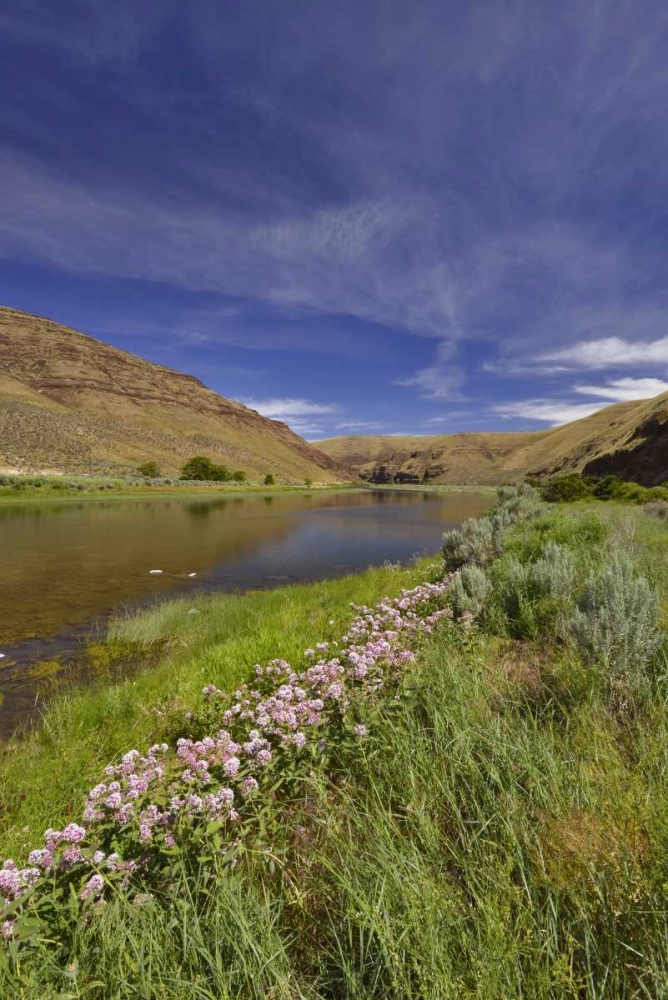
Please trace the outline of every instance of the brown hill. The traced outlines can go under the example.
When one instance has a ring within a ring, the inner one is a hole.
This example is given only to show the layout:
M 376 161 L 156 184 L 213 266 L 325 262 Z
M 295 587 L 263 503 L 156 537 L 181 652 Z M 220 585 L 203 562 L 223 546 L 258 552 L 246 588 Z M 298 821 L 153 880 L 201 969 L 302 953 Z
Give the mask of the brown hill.
M 578 421 L 550 430 L 531 432 L 465 433 L 450 435 L 403 437 L 339 437 L 317 442 L 317 446 L 363 479 L 376 482 L 431 482 L 449 484 L 495 484 L 518 481 L 528 475 L 549 475 L 574 471 L 595 475 L 610 473 L 648 485 L 654 485 L 668 480 L 668 393 L 651 400 L 614 404 Z
M 318 483 L 340 481 L 348 475 L 329 457 L 292 432 L 285 424 L 269 419 L 206 388 L 198 379 L 141 359 L 53 321 L 0 306 L 0 467 L 24 470 L 45 469 L 69 471 L 127 473 L 149 459 L 157 461 L 164 474 L 175 475 L 187 458 L 199 453 L 256 477 L 271 471 L 280 481 L 301 482 L 308 476 Z

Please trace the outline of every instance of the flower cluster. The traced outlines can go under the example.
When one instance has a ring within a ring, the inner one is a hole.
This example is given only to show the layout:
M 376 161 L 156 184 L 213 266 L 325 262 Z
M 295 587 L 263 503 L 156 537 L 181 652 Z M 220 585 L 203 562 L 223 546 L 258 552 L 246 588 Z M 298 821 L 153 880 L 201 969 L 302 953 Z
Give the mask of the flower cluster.
M 15 917 L 16 901 L 27 903 L 51 879 L 70 881 L 81 900 L 103 903 L 106 885 L 115 882 L 127 889 L 137 873 L 146 878 L 152 870 L 165 872 L 165 860 L 176 848 L 216 830 L 221 850 L 239 841 L 242 822 L 252 817 L 255 802 L 268 772 L 282 773 L 310 747 L 321 752 L 342 732 L 357 740 L 367 737 L 367 726 L 358 720 L 367 707 L 395 688 L 421 640 L 453 612 L 445 605 L 449 582 L 425 583 L 371 608 L 353 605 L 354 619 L 342 641 L 321 642 L 304 653 L 304 668 L 297 670 L 280 658 L 255 668 L 254 682 L 228 695 L 209 684 L 203 690 L 203 718 L 216 720 L 212 732 L 200 739 L 180 738 L 173 750 L 166 743 L 153 745 L 144 755 L 134 748 L 106 770 L 105 779 L 89 792 L 83 816 L 85 827 L 72 822 L 62 830 L 47 829 L 43 846 L 29 854 L 30 868 L 21 869 L 8 859 L 0 871 L 0 897 Z M 2 937 L 11 937 L 13 922 L 3 924 Z M 109 851 L 110 845 L 122 846 L 124 857 Z

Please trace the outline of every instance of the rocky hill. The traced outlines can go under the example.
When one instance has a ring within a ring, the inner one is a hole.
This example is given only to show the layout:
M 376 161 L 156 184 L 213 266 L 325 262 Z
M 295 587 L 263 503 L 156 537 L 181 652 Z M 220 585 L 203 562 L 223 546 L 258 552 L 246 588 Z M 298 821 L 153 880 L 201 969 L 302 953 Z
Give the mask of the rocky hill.
M 497 484 L 518 481 L 528 475 L 547 475 L 576 471 L 598 476 L 611 473 L 649 486 L 668 481 L 668 397 L 667 393 L 651 400 L 616 404 L 605 408 L 588 417 L 564 426 L 544 431 L 508 433 L 466 433 L 450 435 L 403 437 L 339 437 L 317 442 L 317 446 L 352 472 L 371 482 L 429 482 L 449 484 Z
M 53 321 L 0 306 L 0 467 L 24 471 L 47 470 L 117 473 L 133 472 L 144 461 L 155 460 L 165 474 L 176 474 L 187 458 L 199 453 L 256 477 L 270 472 L 283 482 L 302 482 L 308 476 L 316 482 L 333 482 L 348 478 L 337 462 L 296 435 L 283 423 L 269 419 L 206 388 L 198 379 L 141 359 Z

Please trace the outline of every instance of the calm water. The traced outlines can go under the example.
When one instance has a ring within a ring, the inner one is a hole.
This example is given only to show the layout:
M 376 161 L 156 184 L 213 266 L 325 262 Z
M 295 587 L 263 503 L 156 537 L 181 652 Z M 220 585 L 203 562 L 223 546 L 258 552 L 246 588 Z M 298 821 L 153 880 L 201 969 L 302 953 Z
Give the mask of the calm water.
M 78 637 L 119 608 L 143 604 L 172 592 L 264 588 L 334 576 L 389 561 L 406 561 L 416 554 L 438 549 L 442 532 L 489 507 L 491 498 L 475 493 L 436 494 L 355 491 L 347 492 L 195 499 L 172 498 L 14 505 L 0 507 L 0 652 L 7 654 L 0 662 L 0 692 L 8 703 L 0 707 L 0 729 L 5 728 L 1 715 L 20 717 L 32 702 L 45 672 L 35 668 L 35 661 L 68 656 L 76 647 Z M 162 576 L 149 575 L 150 569 L 163 569 Z

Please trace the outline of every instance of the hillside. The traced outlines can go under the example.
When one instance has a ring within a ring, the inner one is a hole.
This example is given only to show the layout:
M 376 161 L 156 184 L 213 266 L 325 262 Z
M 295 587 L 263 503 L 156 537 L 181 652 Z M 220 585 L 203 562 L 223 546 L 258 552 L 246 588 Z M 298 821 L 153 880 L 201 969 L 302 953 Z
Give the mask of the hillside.
M 668 397 L 667 393 L 651 400 L 615 404 L 579 421 L 546 431 L 483 433 L 405 437 L 339 437 L 317 442 L 317 447 L 364 479 L 375 482 L 430 482 L 448 484 L 496 484 L 521 480 L 526 475 L 548 475 L 561 472 L 578 471 L 594 475 L 615 474 L 650 486 L 668 480 Z
M 91 472 L 128 473 L 147 460 L 156 460 L 165 474 L 176 474 L 186 459 L 199 452 L 255 477 L 271 471 L 280 481 L 299 482 L 308 476 L 317 482 L 334 482 L 347 478 L 335 461 L 296 435 L 283 423 L 269 419 L 206 388 L 198 379 L 141 359 L 53 321 L 0 306 L 0 466 L 25 471 L 37 469 Z

